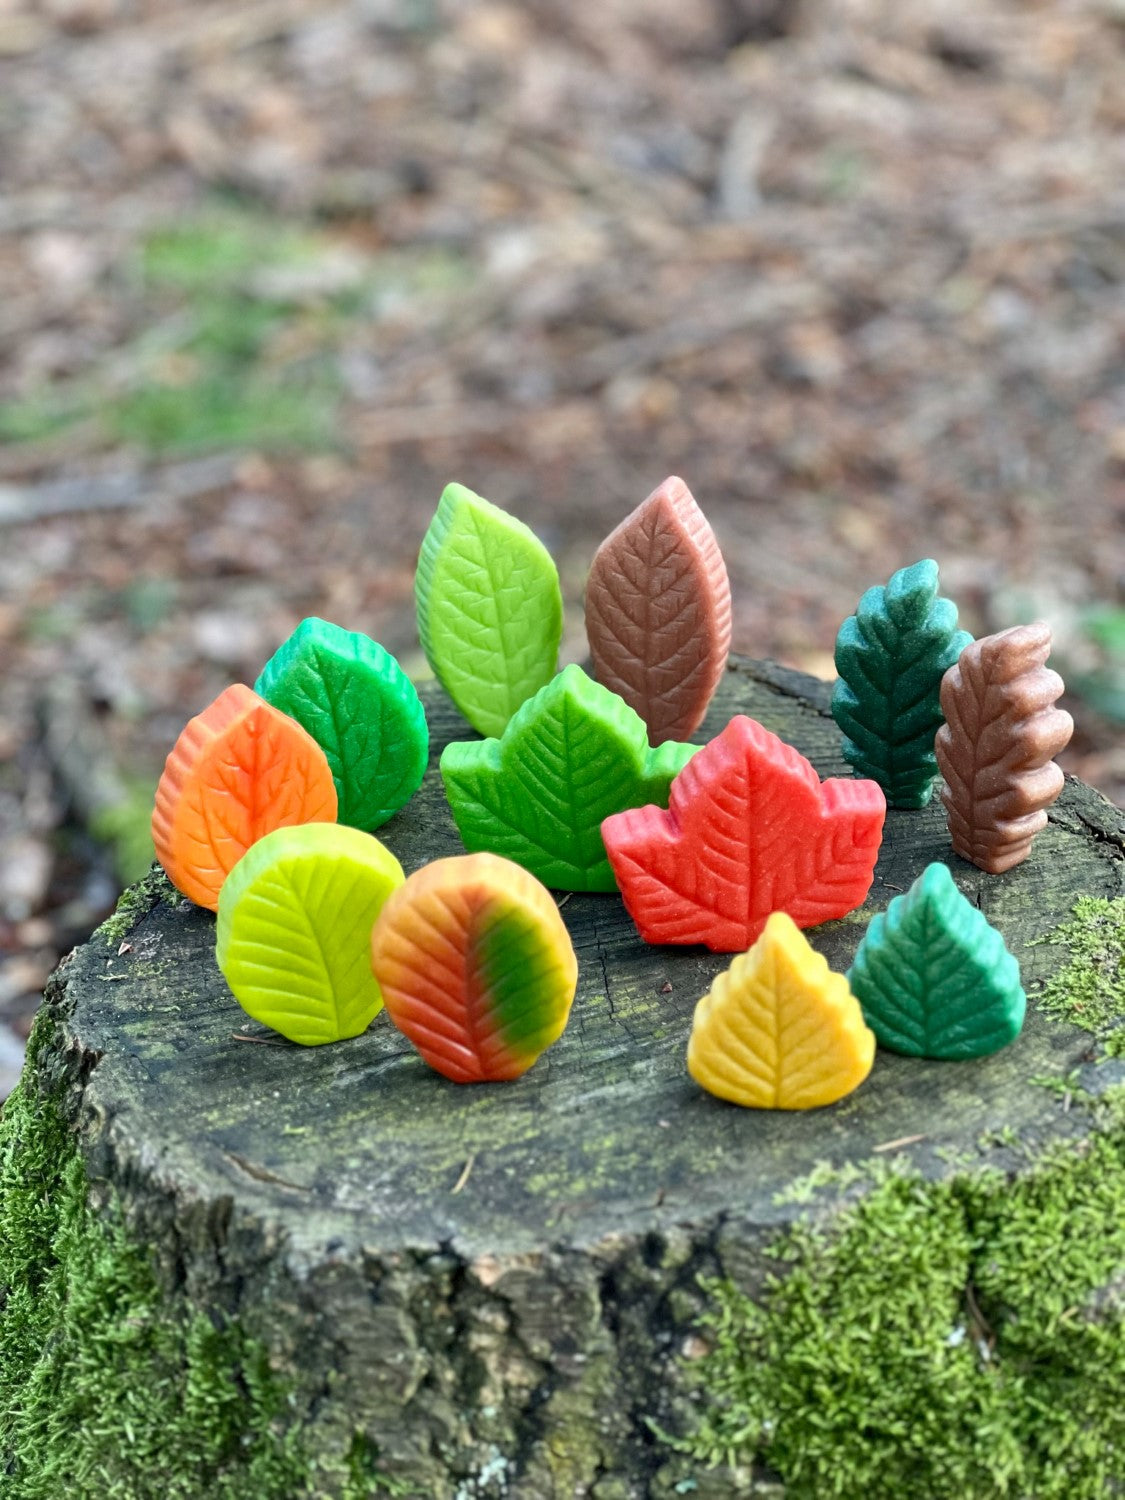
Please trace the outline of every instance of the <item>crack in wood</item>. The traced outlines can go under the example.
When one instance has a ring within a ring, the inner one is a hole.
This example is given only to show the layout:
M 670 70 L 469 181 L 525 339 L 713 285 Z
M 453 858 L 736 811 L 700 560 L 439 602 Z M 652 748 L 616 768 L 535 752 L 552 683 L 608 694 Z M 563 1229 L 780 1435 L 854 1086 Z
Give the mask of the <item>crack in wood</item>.
M 295 1183 L 271 1171 L 267 1168 L 251 1161 L 234 1152 L 223 1150 L 220 1154 L 240 1172 L 256 1181 L 270 1185 L 274 1185 L 295 1193 L 311 1197 L 312 1191 L 309 1187 Z

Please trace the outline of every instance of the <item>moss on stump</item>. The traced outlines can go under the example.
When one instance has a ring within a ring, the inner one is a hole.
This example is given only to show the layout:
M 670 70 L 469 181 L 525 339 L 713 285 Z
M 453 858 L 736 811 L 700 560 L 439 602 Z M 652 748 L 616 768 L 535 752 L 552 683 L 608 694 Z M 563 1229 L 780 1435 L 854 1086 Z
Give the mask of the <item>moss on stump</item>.
M 364 1036 L 329 1048 L 296 1049 L 245 1020 L 213 964 L 214 921 L 151 876 L 51 981 L 22 1082 L 0 1123 L 0 1493 L 13 1500 L 358 1497 L 392 1494 L 438 1499 L 658 1496 L 1100 1497 L 1125 1480 L 1125 1064 L 1120 1059 L 1125 843 L 1121 816 L 1089 789 L 1071 781 L 1027 864 L 988 878 L 951 855 L 939 810 L 892 814 L 868 908 L 810 935 L 835 968 L 846 968 L 867 920 L 934 858 L 944 859 L 1019 956 L 1032 1003 L 1024 1036 L 997 1058 L 947 1065 L 881 1054 L 869 1082 L 840 1106 L 796 1117 L 743 1112 L 700 1094 L 682 1066 L 693 1004 L 727 960 L 701 951 L 645 948 L 615 897 L 573 896 L 562 909 L 581 959 L 580 988 L 567 1036 L 518 1084 L 459 1089 L 428 1071 L 382 1017 Z M 734 662 L 699 739 L 746 711 L 801 748 L 823 774 L 846 774 L 823 685 L 760 663 Z M 459 847 L 435 771 L 442 745 L 467 731 L 447 703 L 427 693 L 434 756 L 422 793 L 381 832 L 408 870 Z

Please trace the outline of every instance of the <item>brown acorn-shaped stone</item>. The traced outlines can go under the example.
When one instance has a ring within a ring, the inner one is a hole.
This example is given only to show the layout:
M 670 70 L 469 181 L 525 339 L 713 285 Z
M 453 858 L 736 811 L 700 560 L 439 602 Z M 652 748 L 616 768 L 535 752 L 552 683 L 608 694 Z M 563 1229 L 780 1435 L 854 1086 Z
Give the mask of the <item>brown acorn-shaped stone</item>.
M 1068 744 L 1074 727 L 1070 714 L 1053 706 L 1065 688 L 1061 677 L 1045 665 L 1050 652 L 1051 630 L 1044 621 L 1012 628 L 970 643 L 942 679 L 941 705 L 946 721 L 936 733 L 935 754 L 946 785 L 942 793 L 953 846 L 959 855 L 990 874 L 1003 873 L 1028 857 L 1034 836 L 1047 825 L 1046 808 L 1056 800 L 1064 785 L 1064 775 L 1052 758 Z
M 624 699 L 645 721 L 653 746 L 669 740 L 686 740 L 698 727 L 725 668 L 731 639 L 731 602 L 728 576 L 714 533 L 682 479 L 670 476 L 605 539 L 595 557 L 586 588 L 586 626 L 596 680 Z

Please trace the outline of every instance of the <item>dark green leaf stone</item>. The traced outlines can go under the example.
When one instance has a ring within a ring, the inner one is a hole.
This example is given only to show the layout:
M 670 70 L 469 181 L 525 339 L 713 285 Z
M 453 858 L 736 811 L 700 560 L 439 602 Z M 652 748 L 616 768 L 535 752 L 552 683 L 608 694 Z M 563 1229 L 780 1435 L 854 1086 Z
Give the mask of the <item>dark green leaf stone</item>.
M 943 718 L 940 703 L 940 680 L 973 637 L 957 627 L 957 607 L 949 600 L 938 596 L 938 565 L 932 560 L 924 560 L 896 572 L 885 586 L 869 588 L 839 631 L 834 658 L 839 676 L 832 698 L 832 713 L 844 735 L 843 755 L 859 775 L 877 781 L 892 807 L 919 808 L 929 803 L 937 773 L 934 740 Z
M 957 888 L 947 865 L 932 862 L 907 891 L 871 920 L 848 975 L 849 984 L 881 1046 L 902 1054 L 939 1059 L 960 1059 L 989 1055 L 1010 1043 L 1022 1029 L 1027 1003 L 1018 965 L 1000 934 Z

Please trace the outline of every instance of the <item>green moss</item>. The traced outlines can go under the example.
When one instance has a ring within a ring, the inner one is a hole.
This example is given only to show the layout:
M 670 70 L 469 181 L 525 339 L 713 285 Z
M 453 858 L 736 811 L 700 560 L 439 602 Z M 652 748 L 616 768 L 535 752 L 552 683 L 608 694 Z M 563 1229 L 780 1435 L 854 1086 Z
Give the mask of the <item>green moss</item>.
M 210 1317 L 158 1288 L 148 1252 L 130 1236 L 115 1201 L 98 1213 L 90 1204 L 85 1170 L 57 1099 L 39 1091 L 36 1064 L 50 1040 L 53 1022 L 43 1010 L 30 1039 L 27 1067 L 0 1120 L 0 1471 L 4 1500 L 201 1500 L 297 1500 L 332 1492 L 351 1500 L 396 1492 L 395 1482 L 379 1474 L 375 1455 L 358 1437 L 341 1472 L 315 1467 L 289 1412 L 287 1385 L 271 1370 L 266 1350 L 230 1320 Z
M 761 1462 L 783 1478 L 789 1500 L 864 1495 L 869 1500 L 941 1500 L 968 1495 L 1100 1500 L 1125 1479 L 1125 1330 L 1120 1302 L 1104 1294 L 1125 1268 L 1125 1110 L 1117 1100 L 1104 1106 L 1103 1128 L 1080 1148 L 1057 1149 L 1015 1180 L 993 1169 L 932 1184 L 901 1165 L 828 1229 L 804 1224 L 782 1236 L 769 1251 L 775 1270 L 760 1298 L 752 1300 L 728 1282 L 707 1282 L 711 1303 L 702 1330 L 712 1349 L 696 1367 L 703 1412 L 695 1428 L 672 1445 L 707 1463 Z
M 1125 896 L 1114 899 L 1081 896 L 1074 908 L 1072 919 L 1036 941 L 1041 944 L 1066 946 L 1070 952 L 1070 961 L 1049 979 L 1037 1000 L 1042 1011 L 1101 1035 L 1125 1020 Z
M 154 865 L 144 877 L 121 893 L 114 911 L 95 931 L 90 940 L 116 947 L 141 918 L 161 901 L 172 907 L 181 906 L 186 898 L 172 885 L 162 868 Z

